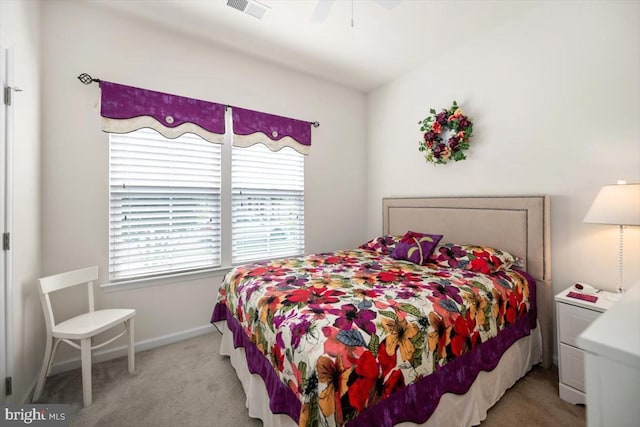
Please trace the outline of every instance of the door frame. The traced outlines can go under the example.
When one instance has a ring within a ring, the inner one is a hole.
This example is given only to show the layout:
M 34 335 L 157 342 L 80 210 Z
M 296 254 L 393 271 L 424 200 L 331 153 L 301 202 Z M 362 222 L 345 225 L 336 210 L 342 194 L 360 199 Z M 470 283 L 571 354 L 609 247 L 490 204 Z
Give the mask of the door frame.
M 11 233 L 12 217 L 12 163 L 13 115 L 11 106 L 5 104 L 4 94 L 5 88 L 9 88 L 10 96 L 13 95 L 13 83 L 14 51 L 12 45 L 4 35 L 0 33 L 0 80 L 2 84 L 2 91 L 0 103 L 0 166 L 3 170 L 0 174 L 0 233 Z M 0 359 L 4 361 L 0 363 L 0 397 L 3 402 L 8 400 L 6 379 L 11 377 L 13 373 L 14 356 L 13 345 L 13 294 L 11 274 L 11 246 L 14 242 L 10 242 L 10 247 L 7 251 L 0 245 L 0 305 L 2 312 L 0 319 Z

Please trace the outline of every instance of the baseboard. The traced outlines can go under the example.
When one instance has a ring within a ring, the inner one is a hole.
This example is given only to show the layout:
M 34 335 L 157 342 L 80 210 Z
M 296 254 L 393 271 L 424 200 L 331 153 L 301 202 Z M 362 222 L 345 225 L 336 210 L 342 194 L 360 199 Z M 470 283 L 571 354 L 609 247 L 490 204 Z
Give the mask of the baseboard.
M 144 351 L 181 341 L 201 335 L 211 333 L 216 330 L 212 324 L 207 324 L 198 327 L 154 338 L 143 340 L 135 343 L 135 351 L 138 352 Z M 97 363 L 121 357 L 127 356 L 127 346 L 123 345 L 118 347 L 95 351 L 92 355 L 92 363 Z M 66 372 L 75 369 L 81 368 L 81 360 L 79 356 L 76 358 L 70 359 L 56 363 L 51 367 L 50 375 Z

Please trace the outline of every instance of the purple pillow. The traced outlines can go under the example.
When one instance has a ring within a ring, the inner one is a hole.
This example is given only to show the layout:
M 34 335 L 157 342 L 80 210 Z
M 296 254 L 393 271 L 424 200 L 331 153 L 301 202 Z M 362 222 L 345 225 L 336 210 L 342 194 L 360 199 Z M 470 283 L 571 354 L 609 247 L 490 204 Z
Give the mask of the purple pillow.
M 392 252 L 391 257 L 395 259 L 406 260 L 421 265 L 426 264 L 435 248 L 443 236 L 430 234 L 419 233 L 408 231 L 403 237 Z

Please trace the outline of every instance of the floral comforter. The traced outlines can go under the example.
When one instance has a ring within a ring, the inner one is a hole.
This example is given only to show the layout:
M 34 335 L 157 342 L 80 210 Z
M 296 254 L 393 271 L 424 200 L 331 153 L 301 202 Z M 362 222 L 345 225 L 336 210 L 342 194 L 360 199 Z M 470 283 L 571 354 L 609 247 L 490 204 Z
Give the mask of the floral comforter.
M 285 409 L 301 426 L 332 425 L 366 425 L 368 419 L 378 425 L 390 425 L 402 421 L 424 422 L 435 408 L 441 395 L 448 391 L 465 393 L 481 369 L 492 369 L 508 346 L 535 326 L 534 281 L 525 273 L 509 270 L 486 274 L 431 265 L 423 266 L 393 259 L 372 251 L 357 249 L 241 266 L 228 273 L 220 289 L 212 321 L 225 320 L 241 342 L 264 355 L 263 360 L 248 360 L 249 365 L 270 364 L 274 372 L 262 371 L 270 395 L 282 394 L 282 383 L 295 404 Z M 280 393 L 273 391 L 273 372 L 280 381 Z M 510 331 L 507 338 L 495 339 L 501 331 Z

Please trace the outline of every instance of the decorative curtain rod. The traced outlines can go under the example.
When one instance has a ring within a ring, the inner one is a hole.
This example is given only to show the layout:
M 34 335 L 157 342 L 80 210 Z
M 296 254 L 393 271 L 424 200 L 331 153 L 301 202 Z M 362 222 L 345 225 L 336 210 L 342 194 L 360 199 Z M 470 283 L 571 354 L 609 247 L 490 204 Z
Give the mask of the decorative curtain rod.
M 90 75 L 86 73 L 82 73 L 77 77 L 83 84 L 88 85 L 95 82 L 96 83 L 100 83 L 101 81 L 100 79 L 94 78 L 90 76 Z M 309 122 L 309 124 L 316 128 L 320 126 L 320 125 L 318 121 L 312 121 L 314 122 Z M 229 108 L 229 107 L 233 108 L 233 106 L 227 104 L 225 108 Z

